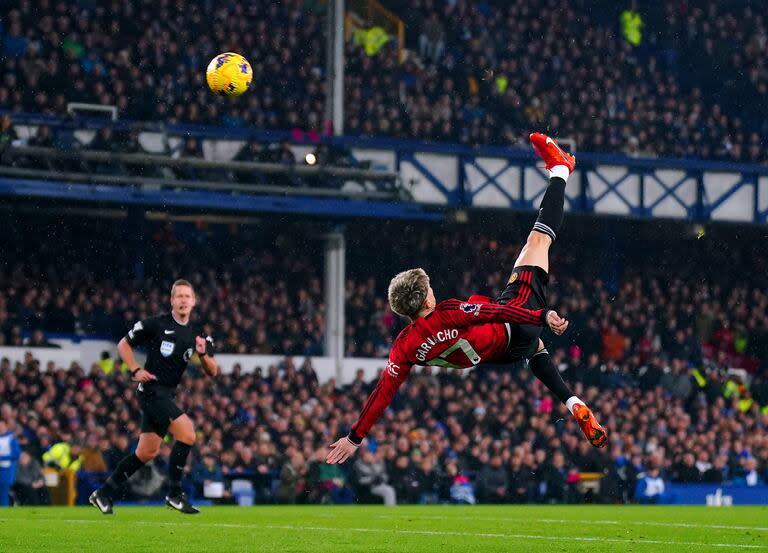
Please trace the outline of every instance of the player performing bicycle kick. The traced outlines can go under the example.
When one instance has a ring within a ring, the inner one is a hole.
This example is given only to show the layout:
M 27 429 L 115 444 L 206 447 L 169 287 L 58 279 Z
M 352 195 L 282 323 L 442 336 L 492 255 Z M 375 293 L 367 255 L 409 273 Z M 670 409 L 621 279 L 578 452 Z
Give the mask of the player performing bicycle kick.
M 603 448 L 607 442 L 607 435 L 590 410 L 566 385 L 553 363 L 540 337 L 544 324 L 559 336 L 567 329 L 568 322 L 546 306 L 546 290 L 549 269 L 548 252 L 563 221 L 565 184 L 576 163 L 575 157 L 563 151 L 552 138 L 540 133 L 532 133 L 529 139 L 550 174 L 549 184 L 542 200 L 538 217 L 516 262 L 510 278 L 503 292 L 495 301 L 483 296 L 472 296 L 466 301 L 450 299 L 437 304 L 427 273 L 421 268 L 407 270 L 395 276 L 389 285 L 388 298 L 392 311 L 412 321 L 396 338 L 391 348 L 388 363 L 377 385 L 368 398 L 350 433 L 333 443 L 326 458 L 327 464 L 342 463 L 353 455 L 370 429 L 390 404 L 399 387 L 406 379 L 414 365 L 431 365 L 468 369 L 481 363 L 508 364 L 525 358 L 534 375 L 565 404 L 592 445 Z

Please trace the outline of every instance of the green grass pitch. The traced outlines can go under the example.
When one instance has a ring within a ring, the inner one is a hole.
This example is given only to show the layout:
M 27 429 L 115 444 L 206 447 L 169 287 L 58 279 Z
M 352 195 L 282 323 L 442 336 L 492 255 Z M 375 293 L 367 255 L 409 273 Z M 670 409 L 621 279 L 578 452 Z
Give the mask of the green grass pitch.
M 0 552 L 91 553 L 131 552 L 184 553 L 220 551 L 230 553 L 261 552 L 440 552 L 491 552 L 495 551 L 548 552 L 670 552 L 751 551 L 768 553 L 768 507 L 705 508 L 701 507 L 584 506 L 407 506 L 388 508 L 378 506 L 236 507 L 208 507 L 198 516 L 183 515 L 160 507 L 117 507 L 115 516 L 103 516 L 93 508 L 13 508 L 0 510 Z

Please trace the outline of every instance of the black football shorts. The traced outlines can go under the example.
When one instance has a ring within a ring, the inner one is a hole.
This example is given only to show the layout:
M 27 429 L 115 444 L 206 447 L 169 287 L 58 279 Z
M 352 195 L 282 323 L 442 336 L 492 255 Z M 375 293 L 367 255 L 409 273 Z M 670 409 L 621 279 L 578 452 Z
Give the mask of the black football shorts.
M 519 266 L 515 267 L 508 283 L 496 302 L 502 304 L 514 305 L 536 310 L 547 308 L 547 294 L 548 274 L 541 267 L 533 266 Z M 543 327 L 532 325 L 523 325 L 507 324 L 507 329 L 509 340 L 506 356 L 510 362 L 528 358 L 537 351 L 538 343 Z
M 138 386 L 137 395 L 142 410 L 141 433 L 152 432 L 163 438 L 166 434 L 170 423 L 184 413 L 174 402 L 174 389 L 152 383 L 143 383 Z

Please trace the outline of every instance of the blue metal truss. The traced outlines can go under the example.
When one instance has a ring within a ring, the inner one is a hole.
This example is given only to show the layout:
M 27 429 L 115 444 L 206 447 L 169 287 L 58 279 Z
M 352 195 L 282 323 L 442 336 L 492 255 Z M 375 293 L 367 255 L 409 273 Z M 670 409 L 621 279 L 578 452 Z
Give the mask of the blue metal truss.
M 760 210 L 761 191 L 760 188 L 760 181 L 758 177 L 755 182 L 754 193 L 755 217 L 755 222 L 760 223 L 768 223 L 768 183 L 763 188 L 762 193 L 765 197 L 766 201 L 766 210 Z
M 635 206 L 617 189 L 626 179 L 638 175 L 629 171 L 617 180 L 612 182 L 607 179 L 594 168 L 589 170 L 587 174 L 596 176 L 601 181 L 605 184 L 606 188 L 602 193 L 594 197 L 587 197 L 586 200 L 588 210 L 593 211 L 596 204 L 598 203 L 609 194 L 615 194 L 628 208 L 631 214 L 636 215 L 643 215 L 642 206 Z
M 712 213 L 745 186 L 752 186 L 757 187 L 757 176 L 754 174 L 742 174 L 740 179 L 718 198 L 713 202 L 708 202 L 706 189 L 702 187 L 701 204 L 701 213 L 704 218 L 711 219 Z M 755 202 L 755 212 L 753 216 L 753 220 L 757 220 L 757 205 Z
M 697 187 L 699 183 L 698 175 L 686 172 L 682 178 L 670 185 L 659 179 L 655 172 L 650 171 L 642 175 L 641 186 L 641 208 L 645 216 L 653 216 L 653 210 L 666 199 L 671 197 L 682 207 L 685 209 L 689 217 L 694 217 L 698 210 L 696 205 L 689 205 L 677 195 L 677 191 L 681 186 L 692 179 L 696 181 Z M 645 204 L 645 178 L 651 178 L 663 189 L 663 193 L 653 202 L 649 204 Z
M 466 183 L 466 175 L 464 171 L 462 181 L 464 184 L 465 191 L 470 200 L 488 186 L 493 186 L 503 195 L 508 199 L 511 207 L 523 207 L 522 202 L 522 198 L 516 199 L 503 188 L 497 179 L 509 169 L 517 166 L 507 159 L 505 165 L 491 176 L 477 161 L 477 158 L 460 158 L 460 162 L 463 167 L 470 165 L 476 169 L 485 180 L 485 181 L 472 191 L 467 190 Z
M 463 199 L 463 186 L 461 181 L 454 191 L 450 190 L 447 186 L 431 173 L 430 170 L 415 157 L 417 152 L 398 152 L 398 156 L 397 165 L 399 170 L 402 161 L 406 161 L 410 163 L 436 188 L 444 195 L 449 204 L 455 203 L 461 204 Z
M 546 185 L 543 188 L 528 200 L 524 200 L 528 205 L 526 206 L 532 208 L 540 196 L 542 196 L 546 191 Z M 535 168 L 536 172 L 540 174 L 547 183 L 549 179 L 549 174 L 544 172 L 547 170 L 537 166 Z M 522 200 L 525 197 L 523 188 Z

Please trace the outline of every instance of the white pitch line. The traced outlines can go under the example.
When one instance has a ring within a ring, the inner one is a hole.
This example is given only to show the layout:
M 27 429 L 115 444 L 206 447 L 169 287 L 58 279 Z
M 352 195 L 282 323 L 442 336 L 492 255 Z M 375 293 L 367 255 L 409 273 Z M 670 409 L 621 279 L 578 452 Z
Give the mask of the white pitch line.
M 505 517 L 471 516 L 463 517 L 451 516 L 407 514 L 394 515 L 375 515 L 375 518 L 392 520 L 406 518 L 432 520 L 460 520 L 464 519 L 471 520 L 520 522 L 541 522 L 564 523 L 594 524 L 603 525 L 629 525 L 707 529 L 742 530 L 748 530 L 768 532 L 768 527 L 705 524 L 687 523 L 677 523 L 653 521 L 630 521 L 608 520 L 574 519 L 530 518 L 517 517 L 513 518 Z M 334 518 L 329 514 L 327 518 Z
M 766 549 L 768 546 L 745 544 L 695 542 L 683 541 L 672 541 L 645 539 L 628 539 L 599 537 L 553 536 L 534 534 L 470 532 L 396 529 L 383 528 L 337 527 L 262 524 L 258 525 L 230 523 L 210 523 L 202 522 L 198 523 L 178 522 L 143 521 L 131 521 L 127 524 L 150 526 L 235 528 L 256 530 L 260 529 L 271 529 L 301 531 L 379 533 L 411 535 L 445 536 L 479 538 L 525 539 L 529 540 L 583 542 L 604 542 L 630 544 L 669 545 L 687 545 L 701 547 L 751 549 Z M 36 521 L 93 524 L 105 524 L 106 520 L 75 519 L 35 518 L 24 521 Z M 3 522 L 17 522 L 21 519 L 0 518 Z
M 345 532 L 350 531 L 364 533 L 389 533 L 413 535 L 423 535 L 469 537 L 477 537 L 555 541 L 609 542 L 615 543 L 663 545 L 688 545 L 700 547 L 763 549 L 768 548 L 768 546 L 744 544 L 734 544 L 676 541 L 653 540 L 649 539 L 628 539 L 597 537 L 584 537 L 552 536 L 533 534 L 463 532 L 451 531 L 411 530 L 378 528 L 363 528 L 347 527 L 343 528 L 315 526 L 279 525 L 264 525 L 263 528 L 305 531 L 336 531 Z

